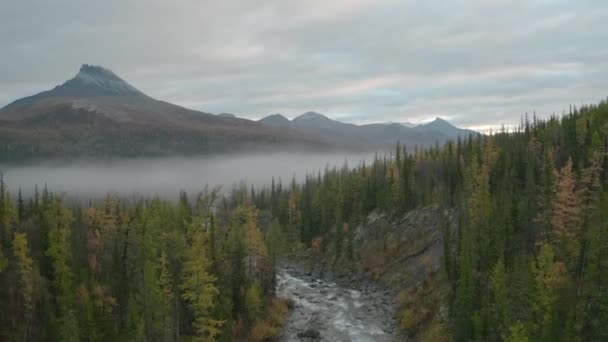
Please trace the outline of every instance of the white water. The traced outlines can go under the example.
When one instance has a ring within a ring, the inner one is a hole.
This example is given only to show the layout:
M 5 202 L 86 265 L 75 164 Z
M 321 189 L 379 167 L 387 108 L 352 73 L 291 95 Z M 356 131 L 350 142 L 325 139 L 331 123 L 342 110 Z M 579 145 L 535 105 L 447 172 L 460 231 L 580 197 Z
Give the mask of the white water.
M 278 275 L 277 295 L 290 298 L 294 301 L 295 305 L 280 341 L 307 341 L 297 335 L 309 329 L 317 330 L 320 334 L 318 341 L 363 342 L 371 341 L 375 342 L 392 341 L 392 337 L 383 328 L 383 316 L 377 308 L 363 296 L 360 291 L 341 287 L 333 282 L 307 277 L 303 279 L 290 274 L 285 270 L 281 270 Z

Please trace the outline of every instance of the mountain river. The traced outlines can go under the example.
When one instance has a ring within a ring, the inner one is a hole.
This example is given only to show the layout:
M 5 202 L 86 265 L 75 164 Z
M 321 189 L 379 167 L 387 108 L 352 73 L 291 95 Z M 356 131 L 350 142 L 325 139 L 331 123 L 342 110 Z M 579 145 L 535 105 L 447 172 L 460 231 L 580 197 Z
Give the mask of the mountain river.
M 298 341 L 380 342 L 397 341 L 393 334 L 395 329 L 394 316 L 394 305 L 391 293 L 373 284 L 352 278 L 327 276 L 323 279 L 299 268 L 287 265 L 278 271 L 277 295 L 292 299 L 295 304 L 280 340 L 285 342 Z

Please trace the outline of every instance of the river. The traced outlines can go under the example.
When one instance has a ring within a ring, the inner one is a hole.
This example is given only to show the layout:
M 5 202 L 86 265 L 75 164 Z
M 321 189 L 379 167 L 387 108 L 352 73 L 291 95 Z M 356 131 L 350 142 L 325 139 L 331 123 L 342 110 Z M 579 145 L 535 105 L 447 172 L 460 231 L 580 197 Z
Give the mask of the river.
M 392 333 L 395 328 L 392 297 L 389 292 L 374 285 L 360 281 L 346 278 L 336 279 L 322 279 L 294 267 L 284 267 L 278 271 L 277 295 L 284 297 L 291 298 L 295 304 L 280 340 L 285 342 L 300 341 L 382 342 L 395 341 Z

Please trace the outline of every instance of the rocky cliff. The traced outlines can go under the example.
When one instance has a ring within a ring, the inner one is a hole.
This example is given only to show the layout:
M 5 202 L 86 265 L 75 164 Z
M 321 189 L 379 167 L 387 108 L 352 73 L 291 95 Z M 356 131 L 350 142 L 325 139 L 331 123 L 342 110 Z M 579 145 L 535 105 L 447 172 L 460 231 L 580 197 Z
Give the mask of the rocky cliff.
M 400 327 L 405 335 L 413 340 L 432 341 L 449 340 L 448 317 L 448 297 L 450 289 L 446 267 L 449 262 L 449 257 L 456 254 L 452 247 L 446 255 L 446 246 L 452 246 L 448 241 L 456 241 L 457 214 L 455 210 L 442 208 L 436 204 L 411 211 L 398 219 L 385 214 L 371 214 L 365 223 L 357 227 L 355 233 L 355 242 L 358 255 L 358 267 L 360 272 L 372 279 L 385 285 L 396 293 L 397 317 Z

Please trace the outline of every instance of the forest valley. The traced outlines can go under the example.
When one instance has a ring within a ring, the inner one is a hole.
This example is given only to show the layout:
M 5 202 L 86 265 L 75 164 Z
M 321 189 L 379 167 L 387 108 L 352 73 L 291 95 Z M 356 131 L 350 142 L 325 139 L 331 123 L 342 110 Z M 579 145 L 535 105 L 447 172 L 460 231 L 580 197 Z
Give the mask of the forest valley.
M 357 239 L 355 228 L 365 224 L 370 214 L 379 213 L 396 217 L 431 204 L 457 212 L 456 233 L 444 237 L 444 257 L 440 272 L 449 289 L 443 300 L 448 311 L 442 315 L 437 305 L 415 301 L 421 293 L 433 290 L 433 281 L 423 282 L 417 290 L 399 293 L 399 321 L 406 334 L 415 334 L 424 316 L 426 333 L 415 335 L 423 341 L 608 341 L 608 102 L 571 109 L 566 115 L 543 120 L 526 117 L 516 131 L 474 136 L 427 149 L 408 150 L 398 145 L 392 154 L 378 157 L 369 165 L 328 169 L 321 173 L 309 175 L 301 184 L 274 182 L 266 188 L 239 188 L 222 193 L 210 188 L 192 198 L 182 192 L 178 201 L 157 199 L 126 200 L 113 196 L 81 206 L 46 188 L 27 199 L 1 185 L 0 200 L 0 341 L 167 341 L 184 340 L 221 341 L 260 341 L 276 339 L 289 314 L 290 301 L 274 297 L 275 271 L 283 259 L 308 255 L 330 266 L 373 275 L 374 270 L 362 267 L 373 254 L 382 255 L 388 251 L 363 249 L 365 242 Z

